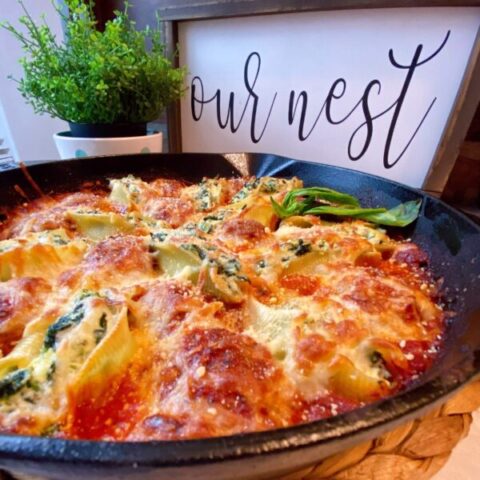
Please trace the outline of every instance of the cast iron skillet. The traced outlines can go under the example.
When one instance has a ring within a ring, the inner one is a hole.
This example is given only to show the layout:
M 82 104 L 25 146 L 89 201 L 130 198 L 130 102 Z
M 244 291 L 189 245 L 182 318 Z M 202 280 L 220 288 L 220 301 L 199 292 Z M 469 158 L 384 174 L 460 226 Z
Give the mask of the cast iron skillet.
M 408 391 L 397 396 L 333 418 L 284 429 L 226 437 L 187 441 L 126 443 L 77 441 L 4 435 L 0 435 L 0 467 L 14 473 L 57 480 L 74 479 L 192 479 L 199 480 L 272 478 L 312 463 L 365 439 L 374 437 L 402 422 L 420 415 L 480 373 L 480 229 L 465 217 L 440 201 L 418 191 L 378 177 L 336 167 L 297 161 L 277 156 L 245 154 L 250 174 L 301 177 L 307 186 L 322 185 L 354 194 L 367 206 L 384 205 L 390 207 L 398 203 L 419 198 L 423 200 L 421 215 L 413 226 L 391 233 L 410 237 L 428 253 L 435 276 L 443 279 L 446 307 L 457 313 L 449 320 L 447 345 L 433 368 Z M 168 176 L 197 182 L 204 176 L 231 176 L 239 173 L 221 155 L 205 154 L 154 154 L 84 159 L 42 164 L 29 168 L 31 175 L 45 192 L 75 191 L 84 181 L 103 180 L 132 173 L 146 179 L 158 176 Z M 16 183 L 29 195 L 36 196 L 21 172 L 17 169 L 0 173 L 0 206 L 10 207 L 22 200 L 13 188 Z

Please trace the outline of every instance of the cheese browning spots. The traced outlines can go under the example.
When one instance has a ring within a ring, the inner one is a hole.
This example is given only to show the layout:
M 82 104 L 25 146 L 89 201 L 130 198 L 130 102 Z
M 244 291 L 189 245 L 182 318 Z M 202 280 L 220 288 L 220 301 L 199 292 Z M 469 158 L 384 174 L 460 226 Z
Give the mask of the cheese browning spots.
M 111 180 L 109 193 L 85 191 L 40 199 L 15 210 L 2 228 L 0 247 L 0 424 L 4 432 L 85 439 L 131 440 L 200 438 L 279 428 L 335 415 L 398 392 L 428 369 L 441 346 L 445 315 L 435 301 L 439 294 L 428 272 L 426 255 L 412 242 L 392 240 L 375 222 L 405 222 L 417 205 L 401 210 L 362 209 L 354 197 L 322 188 L 306 189 L 298 179 L 256 178 L 208 179 L 191 186 L 168 178 L 149 182 L 131 176 Z M 350 207 L 357 218 L 344 217 Z M 336 208 L 344 218 L 331 217 Z

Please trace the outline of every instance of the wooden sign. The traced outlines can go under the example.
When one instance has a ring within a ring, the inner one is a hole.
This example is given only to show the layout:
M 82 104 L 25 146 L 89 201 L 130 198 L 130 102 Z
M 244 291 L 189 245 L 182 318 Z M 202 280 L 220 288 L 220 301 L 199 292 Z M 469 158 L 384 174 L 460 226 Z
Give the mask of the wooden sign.
M 187 93 L 181 104 L 181 126 L 182 150 L 190 152 L 257 152 L 272 153 L 351 168 L 379 175 L 417 187 L 425 186 L 447 131 L 475 51 L 480 22 L 480 8 L 407 8 L 306 12 L 179 22 L 178 27 L 180 64 L 188 67 Z

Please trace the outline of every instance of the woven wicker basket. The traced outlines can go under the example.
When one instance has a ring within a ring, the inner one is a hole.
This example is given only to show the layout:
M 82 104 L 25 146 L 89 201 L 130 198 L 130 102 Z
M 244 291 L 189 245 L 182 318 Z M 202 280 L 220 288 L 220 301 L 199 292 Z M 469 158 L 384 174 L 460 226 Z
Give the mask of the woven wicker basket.
M 472 412 L 480 407 L 480 380 L 470 384 L 442 406 L 420 419 L 408 422 L 376 439 L 364 443 L 328 458 L 313 466 L 274 480 L 328 480 L 427 480 L 440 470 L 447 461 L 453 449 L 461 439 L 468 435 L 472 419 Z
M 472 412 L 480 407 L 480 380 L 470 384 L 442 406 L 420 419 L 409 422 L 377 438 L 330 457 L 317 464 L 274 480 L 427 480 L 440 470 L 447 461 L 454 447 L 468 434 L 472 420 Z M 23 475 L 15 477 L 19 480 L 32 480 L 40 478 Z M 8 480 L 13 477 L 0 474 L 0 480 Z

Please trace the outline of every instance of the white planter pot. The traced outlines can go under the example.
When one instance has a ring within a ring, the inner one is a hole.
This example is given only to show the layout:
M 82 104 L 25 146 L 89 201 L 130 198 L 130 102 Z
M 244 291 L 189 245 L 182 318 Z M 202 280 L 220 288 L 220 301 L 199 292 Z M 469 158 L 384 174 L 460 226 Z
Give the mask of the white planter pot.
M 58 151 L 62 159 L 69 159 L 96 156 L 147 153 L 158 153 L 162 152 L 162 147 L 163 137 L 162 132 L 151 132 L 144 136 L 105 138 L 94 138 L 72 137 L 70 132 L 62 132 L 53 135 L 54 140 Z

